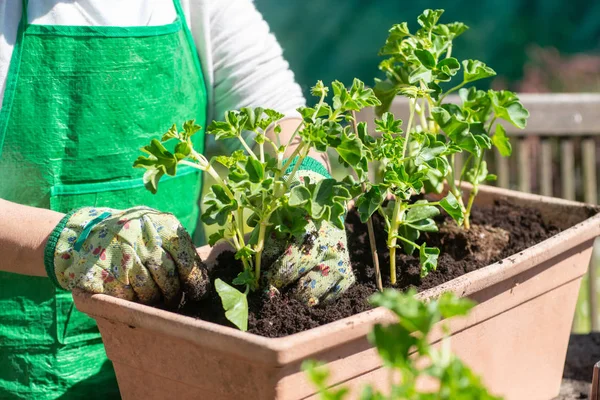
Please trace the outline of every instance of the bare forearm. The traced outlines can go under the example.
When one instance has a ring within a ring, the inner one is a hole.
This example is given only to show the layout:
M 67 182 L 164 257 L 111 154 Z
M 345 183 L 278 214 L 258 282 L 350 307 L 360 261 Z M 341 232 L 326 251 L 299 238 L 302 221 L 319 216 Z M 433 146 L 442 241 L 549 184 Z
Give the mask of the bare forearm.
M 299 118 L 290 118 L 279 122 L 282 129 L 279 137 L 282 143 L 287 143 L 299 125 L 303 121 Z M 327 153 L 323 152 L 319 152 L 313 149 L 311 149 L 307 155 L 319 161 L 330 171 L 329 161 Z M 284 157 L 290 157 L 295 150 L 300 141 L 299 136 L 296 136 L 285 152 Z M 274 132 L 270 132 L 266 134 L 273 139 Z
M 25 206 L 0 199 L 0 270 L 27 275 L 46 276 L 44 265 L 44 249 L 49 236 L 64 215 L 60 213 L 49 210 Z

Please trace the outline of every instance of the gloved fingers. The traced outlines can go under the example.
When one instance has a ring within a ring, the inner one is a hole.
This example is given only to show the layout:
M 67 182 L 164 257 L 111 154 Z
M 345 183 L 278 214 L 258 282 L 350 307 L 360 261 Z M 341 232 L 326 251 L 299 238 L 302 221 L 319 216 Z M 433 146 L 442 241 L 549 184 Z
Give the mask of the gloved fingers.
M 356 280 L 347 256 L 347 253 L 343 252 L 342 254 L 328 253 L 323 261 L 315 266 L 305 275 L 299 279 L 295 293 L 295 297 L 304 302 L 310 306 L 319 304 L 326 300 L 329 301 L 336 298 L 348 288 Z
M 319 254 L 319 250 L 314 242 L 316 236 L 316 230 L 310 230 L 299 240 L 294 240 L 275 261 L 268 267 L 265 277 L 268 283 L 275 288 L 280 289 L 294 282 L 299 278 L 309 272 L 313 266 L 321 261 Z
M 181 296 L 181 287 L 176 264 L 171 255 L 162 246 L 169 240 L 173 240 L 174 235 L 170 234 L 164 235 L 165 232 L 170 232 L 172 227 L 178 226 L 178 221 L 169 214 L 164 214 L 172 218 L 165 218 L 162 224 L 157 224 L 154 219 L 157 215 L 142 215 L 140 220 L 142 228 L 142 244 L 137 251 L 141 261 L 148 271 L 159 288 L 166 304 L 172 305 L 180 300 Z M 162 236 L 168 236 L 165 241 Z M 161 235 L 159 231 L 166 231 Z
M 356 279 L 354 273 L 349 274 L 351 275 L 345 277 L 340 281 L 328 292 L 321 298 L 320 303 L 323 304 L 336 300 L 351 286 L 355 283 Z
M 175 217 L 171 214 L 162 213 L 150 216 L 145 220 L 148 224 L 147 229 L 160 245 L 173 262 L 177 273 L 177 277 L 185 293 L 193 300 L 199 300 L 205 296 L 208 292 L 210 285 L 207 268 L 200 258 L 197 252 L 190 235 Z
M 326 264 L 319 264 L 312 269 L 298 280 L 296 289 L 294 295 L 297 299 L 310 306 L 316 305 L 320 303 L 320 299 L 332 290 L 344 277 Z
M 127 271 L 127 276 L 129 285 L 135 293 L 138 302 L 145 304 L 155 304 L 161 301 L 161 292 L 150 271 L 144 266 L 139 257 L 134 251 L 123 253 L 121 263 L 125 271 Z

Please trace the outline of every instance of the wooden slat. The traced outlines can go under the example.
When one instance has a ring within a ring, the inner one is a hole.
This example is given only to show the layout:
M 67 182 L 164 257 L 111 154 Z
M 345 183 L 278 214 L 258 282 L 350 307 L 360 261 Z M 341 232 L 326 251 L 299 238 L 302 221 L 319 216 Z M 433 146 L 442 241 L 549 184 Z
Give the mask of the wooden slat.
M 583 180 L 584 201 L 593 204 L 597 203 L 596 159 L 596 144 L 594 138 L 584 138 L 582 141 L 582 158 Z M 590 309 L 591 331 L 597 331 L 599 327 L 598 314 L 597 291 L 597 270 L 598 266 L 596 261 L 596 257 L 593 257 L 588 270 L 588 300 Z
M 561 147 L 561 185 L 562 189 L 561 194 L 562 199 L 575 200 L 574 154 L 574 146 L 572 138 L 563 138 L 560 145 Z
M 586 203 L 597 204 L 596 158 L 596 144 L 594 138 L 586 138 L 582 140 L 582 156 L 583 178 L 584 200 Z
M 541 138 L 540 149 L 540 193 L 545 196 L 553 196 L 552 168 L 552 139 L 547 137 Z
M 517 143 L 518 143 L 518 174 L 519 190 L 523 192 L 531 192 L 531 166 L 530 162 L 531 156 L 528 140 L 520 138 Z
M 498 150 L 494 148 L 494 153 L 496 165 L 496 171 L 498 178 L 497 185 L 503 188 L 509 188 L 510 179 L 509 158 L 501 156 Z
M 591 93 L 583 94 L 573 93 L 575 94 L 518 94 L 521 100 L 530 113 L 526 129 L 521 130 L 507 123 L 506 128 L 509 134 L 536 136 L 543 135 L 548 136 L 579 135 L 600 135 L 600 94 Z M 398 97 L 393 101 L 390 111 L 398 118 L 408 121 L 408 99 Z M 359 120 L 372 122 L 374 115 L 373 109 L 366 109 L 360 113 Z M 449 95 L 446 102 L 461 102 L 457 95 Z

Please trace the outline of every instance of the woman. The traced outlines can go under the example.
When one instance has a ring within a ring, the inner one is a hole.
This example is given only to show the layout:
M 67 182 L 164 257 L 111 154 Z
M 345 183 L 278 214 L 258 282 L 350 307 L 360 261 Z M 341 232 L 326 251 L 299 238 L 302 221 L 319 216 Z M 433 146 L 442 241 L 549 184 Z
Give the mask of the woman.
M 226 110 L 256 105 L 273 108 L 288 115 L 282 126 L 284 135 L 290 135 L 299 122 L 293 111 L 305 102 L 274 37 L 250 0 L 35 0 L 4 0 L 0 5 L 0 266 L 0 300 L 0 398 L 78 398 L 82 396 L 102 398 L 119 397 L 116 381 L 94 322 L 74 308 L 69 290 L 75 288 L 98 293 L 105 293 L 147 303 L 179 301 L 182 291 L 200 298 L 207 290 L 206 273 L 187 232 L 196 232 L 201 177 L 194 171 L 184 171 L 162 183 L 157 196 L 145 190 L 139 171 L 131 167 L 141 147 L 165 131 L 172 123 L 192 119 L 201 125 L 222 117 Z M 314 265 L 294 265 L 295 272 L 274 286 L 279 287 L 296 282 L 305 269 L 320 283 L 308 303 L 327 295 L 334 285 L 311 269 Z M 324 235 L 318 240 L 338 252 L 339 262 L 348 262 L 345 246 L 336 246 L 345 233 L 338 231 L 333 235 Z M 353 280 L 352 273 L 336 277 L 335 286 L 343 291 Z M 321 171 L 324 157 L 317 154 L 303 169 Z M 294 247 L 273 264 L 271 269 L 286 265 L 285 257 L 298 253 Z M 204 149 L 204 133 L 196 135 L 196 148 Z M 232 152 L 234 145 L 218 151 Z M 308 172 L 319 177 L 327 173 Z M 216 146 L 207 140 L 207 149 Z

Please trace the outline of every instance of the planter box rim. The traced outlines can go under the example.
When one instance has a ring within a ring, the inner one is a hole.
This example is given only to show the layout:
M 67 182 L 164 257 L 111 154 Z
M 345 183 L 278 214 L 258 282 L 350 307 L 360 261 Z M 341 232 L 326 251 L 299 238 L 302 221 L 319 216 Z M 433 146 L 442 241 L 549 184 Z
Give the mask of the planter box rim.
M 133 329 L 138 327 L 200 343 L 211 341 L 211 345 L 223 351 L 237 355 L 244 354 L 244 358 L 256 363 L 274 363 L 282 365 L 305 358 L 321 350 L 333 346 L 328 342 L 319 342 L 325 330 L 330 334 L 347 330 L 351 327 L 351 334 L 346 336 L 338 345 L 366 335 L 374 323 L 392 322 L 395 318 L 389 311 L 380 307 L 370 310 L 302 332 L 279 338 L 268 338 L 221 325 L 101 294 L 94 295 L 81 292 L 74 292 L 76 303 L 86 309 L 102 310 L 89 315 L 96 317 L 113 320 L 127 324 Z M 434 298 L 447 291 L 452 291 L 462 296 L 467 296 L 517 275 L 568 250 L 593 240 L 600 235 L 600 214 L 597 214 L 535 245 L 502 260 L 458 277 L 452 280 L 418 294 L 418 298 Z M 486 186 L 480 186 L 480 192 L 485 192 L 500 197 L 520 198 L 524 200 L 537 202 L 541 205 L 548 203 L 576 208 L 591 208 L 598 211 L 599 207 L 583 203 Z M 286 349 L 311 348 L 305 352 L 297 351 L 286 355 Z M 467 190 L 469 185 L 463 185 Z

